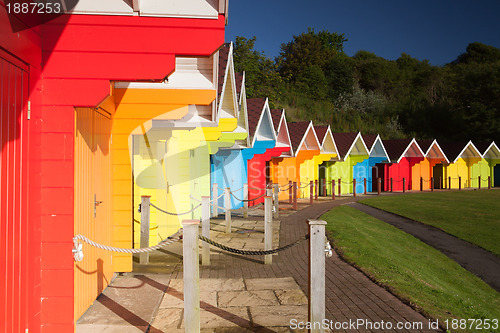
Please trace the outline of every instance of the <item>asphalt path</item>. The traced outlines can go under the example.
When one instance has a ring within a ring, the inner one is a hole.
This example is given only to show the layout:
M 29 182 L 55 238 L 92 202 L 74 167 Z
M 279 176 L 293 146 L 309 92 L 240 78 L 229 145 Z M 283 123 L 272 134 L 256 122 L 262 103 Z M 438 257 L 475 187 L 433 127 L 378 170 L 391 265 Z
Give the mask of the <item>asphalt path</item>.
M 455 261 L 467 270 L 480 278 L 498 292 L 500 292 L 500 258 L 488 251 L 473 244 L 453 236 L 438 228 L 395 214 L 362 204 L 357 203 L 349 203 L 348 205 L 376 218 L 394 226 L 426 243 L 440 251 L 451 259 Z

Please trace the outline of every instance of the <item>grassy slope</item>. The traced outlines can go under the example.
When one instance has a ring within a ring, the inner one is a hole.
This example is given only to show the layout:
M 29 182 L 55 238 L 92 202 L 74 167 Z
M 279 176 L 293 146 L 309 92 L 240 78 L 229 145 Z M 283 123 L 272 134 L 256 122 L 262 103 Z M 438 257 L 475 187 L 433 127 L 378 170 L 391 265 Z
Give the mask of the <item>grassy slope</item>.
M 500 257 L 500 190 L 465 191 L 441 192 L 411 194 L 400 196 L 387 196 L 374 198 L 361 201 L 362 203 L 407 217 L 439 228 L 451 234 L 484 248 Z
M 346 206 L 340 206 L 323 215 L 322 219 L 328 222 L 327 228 L 335 240 L 334 244 L 343 254 L 346 260 L 354 263 L 377 281 L 388 287 L 396 294 L 409 301 L 429 316 L 437 318 L 442 322 L 446 319 L 457 318 L 463 319 L 474 318 L 500 318 L 500 294 L 494 290 L 481 280 L 438 251 L 394 227 L 350 207 Z

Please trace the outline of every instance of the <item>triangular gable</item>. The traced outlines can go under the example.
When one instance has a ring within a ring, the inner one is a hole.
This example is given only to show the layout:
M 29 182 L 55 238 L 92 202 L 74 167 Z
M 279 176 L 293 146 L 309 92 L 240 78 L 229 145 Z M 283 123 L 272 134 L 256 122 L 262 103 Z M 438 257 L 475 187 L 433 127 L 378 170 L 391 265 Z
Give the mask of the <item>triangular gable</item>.
M 366 146 L 370 153 L 371 153 L 373 146 L 378 136 L 378 134 L 362 134 L 363 141 L 364 141 Z
M 494 159 L 500 159 L 500 150 L 498 146 L 497 146 L 495 142 L 492 142 L 489 146 L 483 153 L 483 158 Z
M 404 139 L 399 139 L 383 140 L 383 144 L 389 157 L 389 161 L 393 163 L 397 163 L 404 154 L 404 153 L 410 145 L 413 140 L 408 138 Z
M 270 110 L 267 98 L 263 99 L 248 99 L 247 102 L 248 118 L 250 134 L 252 136 L 251 141 L 252 146 L 254 145 L 256 140 L 262 141 L 271 140 L 276 141 L 276 135 L 270 112 Z
M 327 125 L 323 126 L 314 126 L 314 128 L 318 137 L 318 139 L 320 143 L 322 152 L 324 153 L 335 154 L 339 155 L 338 154 L 337 148 L 331 131 L 330 125 Z
M 284 109 L 280 110 L 271 110 L 271 113 L 274 127 L 276 130 L 277 136 L 277 140 L 276 147 L 290 147 L 290 151 L 283 153 L 289 156 L 293 156 L 293 150 L 289 132 L 287 122 L 286 123 L 285 110 Z
M 445 160 L 448 164 L 450 162 L 449 161 L 446 155 L 438 143 L 437 140 L 428 140 L 432 142 L 429 145 L 427 141 L 423 141 L 419 140 L 417 142 L 424 152 L 424 156 L 429 159 Z
M 457 162 L 459 158 L 482 158 L 482 155 L 472 142 L 473 141 L 469 141 L 458 155 L 453 162 L 453 164 Z
M 233 59 L 233 43 L 225 44 L 219 51 L 219 71 L 218 102 L 216 119 L 227 118 L 234 118 L 238 116 L 238 107 L 236 82 Z
M 320 150 L 321 145 L 320 144 L 317 137 L 313 126 L 312 121 L 310 121 L 308 126 L 296 150 L 296 154 L 297 153 L 301 150 Z
M 375 140 L 371 143 L 371 147 L 369 152 L 369 156 L 372 157 L 376 157 L 388 159 L 386 160 L 389 161 L 389 156 L 381 139 L 379 135 L 377 133 Z
M 424 154 L 420 147 L 415 139 L 412 139 L 410 143 L 398 159 L 397 162 L 398 163 L 400 162 L 402 158 L 407 157 L 424 157 Z
M 238 128 L 244 129 L 247 133 L 249 132 L 248 117 L 246 98 L 245 76 L 245 72 L 241 73 L 236 73 L 235 78 L 236 76 L 236 90 L 238 98 Z M 239 140 L 236 142 L 240 145 L 243 145 L 250 148 L 250 137 L 248 134 L 245 140 Z
M 335 154 L 337 155 L 336 159 L 339 159 L 338 152 L 331 130 L 330 126 L 328 126 L 328 129 L 323 140 L 322 144 L 323 152 L 331 154 Z
M 360 155 L 366 155 L 370 154 L 363 140 L 360 132 L 359 132 L 353 142 L 351 146 L 346 155 L 346 156 L 351 155 L 357 156 Z

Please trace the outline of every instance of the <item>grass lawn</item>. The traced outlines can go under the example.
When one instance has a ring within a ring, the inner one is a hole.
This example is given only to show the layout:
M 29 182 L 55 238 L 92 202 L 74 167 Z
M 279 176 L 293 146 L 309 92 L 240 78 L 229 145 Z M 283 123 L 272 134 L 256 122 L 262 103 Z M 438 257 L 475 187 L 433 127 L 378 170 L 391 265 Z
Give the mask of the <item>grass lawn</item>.
M 408 300 L 428 316 L 438 319 L 441 324 L 446 319 L 465 319 L 474 318 L 491 319 L 496 318 L 500 320 L 500 294 L 494 290 L 480 279 L 466 270 L 437 250 L 423 243 L 419 240 L 390 225 L 348 206 L 340 206 L 323 215 L 321 219 L 327 221 L 327 229 L 334 240 L 334 245 L 343 255 L 345 259 L 359 267 L 367 274 L 402 298 Z M 471 332 L 475 330 L 465 330 Z
M 500 190 L 483 190 L 477 191 L 430 192 L 392 196 L 385 196 L 368 199 L 360 201 L 364 204 L 398 214 L 439 228 L 457 237 L 477 245 L 491 252 L 500 257 Z

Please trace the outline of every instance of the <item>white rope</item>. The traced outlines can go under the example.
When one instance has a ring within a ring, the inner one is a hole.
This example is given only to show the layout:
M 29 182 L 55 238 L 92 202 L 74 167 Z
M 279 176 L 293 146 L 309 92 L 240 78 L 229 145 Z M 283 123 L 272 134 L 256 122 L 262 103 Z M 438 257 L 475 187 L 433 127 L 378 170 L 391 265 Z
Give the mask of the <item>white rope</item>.
M 192 212 L 198 208 L 201 207 L 201 204 L 198 205 L 194 207 L 190 210 L 186 212 L 180 213 L 174 213 L 168 212 L 158 207 L 151 203 L 150 202 L 150 206 L 151 206 L 155 208 L 159 211 L 164 213 L 168 215 L 175 216 L 179 216 L 188 214 Z
M 133 253 L 131 254 L 140 253 L 144 253 L 151 252 L 171 244 L 180 240 L 183 236 L 177 235 L 182 233 L 182 229 L 179 229 L 176 233 L 158 243 L 157 245 L 145 248 L 133 249 L 113 247 L 105 245 L 95 242 L 80 234 L 73 237 L 74 246 L 73 251 L 75 261 L 82 261 L 83 259 L 82 244 L 77 242 L 80 240 L 90 245 L 100 249 L 113 252 L 126 253 Z
M 191 199 L 196 201 L 200 203 L 201 203 L 203 202 L 197 199 L 191 195 L 190 196 Z

